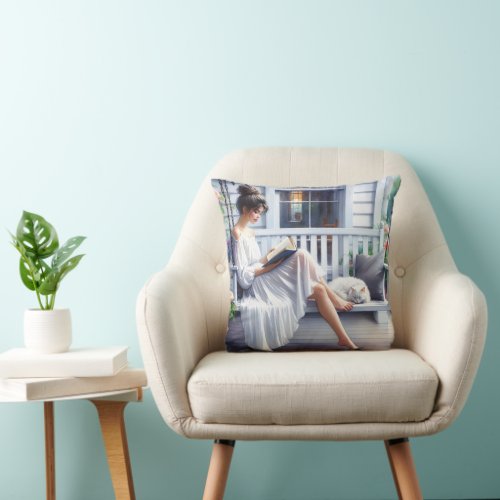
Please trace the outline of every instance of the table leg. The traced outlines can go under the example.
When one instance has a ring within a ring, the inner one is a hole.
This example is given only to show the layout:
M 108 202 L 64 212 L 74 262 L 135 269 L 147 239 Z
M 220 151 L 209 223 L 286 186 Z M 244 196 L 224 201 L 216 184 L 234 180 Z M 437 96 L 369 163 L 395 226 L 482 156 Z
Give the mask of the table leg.
M 44 402 L 44 417 L 45 439 L 45 452 L 46 474 L 46 496 L 47 500 L 55 500 L 55 458 L 54 435 L 54 406 L 52 401 L 48 402 Z
M 91 400 L 97 409 L 103 438 L 106 450 L 107 457 L 116 500 L 135 500 L 135 495 L 128 448 L 126 432 L 123 414 L 127 401 L 120 401 Z

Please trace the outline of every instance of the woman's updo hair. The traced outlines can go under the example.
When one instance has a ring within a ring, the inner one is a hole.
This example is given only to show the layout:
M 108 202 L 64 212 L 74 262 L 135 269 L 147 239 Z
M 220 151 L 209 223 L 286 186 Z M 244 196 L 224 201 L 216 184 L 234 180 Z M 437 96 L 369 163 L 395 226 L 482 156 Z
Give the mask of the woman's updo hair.
M 246 184 L 240 184 L 238 188 L 239 196 L 237 199 L 236 204 L 238 210 L 240 214 L 243 214 L 243 207 L 246 207 L 250 210 L 257 209 L 261 206 L 263 207 L 263 211 L 266 212 L 268 208 L 267 202 L 258 189 L 254 186 Z

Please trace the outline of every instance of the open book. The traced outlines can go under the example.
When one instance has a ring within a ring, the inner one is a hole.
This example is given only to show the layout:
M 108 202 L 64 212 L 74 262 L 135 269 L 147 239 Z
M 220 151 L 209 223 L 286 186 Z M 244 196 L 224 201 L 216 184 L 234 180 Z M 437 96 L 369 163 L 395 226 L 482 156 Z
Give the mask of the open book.
M 287 258 L 298 250 L 295 242 L 292 238 L 288 237 L 280 242 L 267 256 L 268 262 L 263 265 L 263 268 L 283 258 Z

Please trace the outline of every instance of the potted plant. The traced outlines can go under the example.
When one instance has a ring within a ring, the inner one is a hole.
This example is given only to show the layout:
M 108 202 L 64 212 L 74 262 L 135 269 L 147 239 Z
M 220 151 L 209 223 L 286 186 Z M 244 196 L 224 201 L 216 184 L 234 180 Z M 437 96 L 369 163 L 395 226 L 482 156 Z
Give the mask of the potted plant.
M 68 350 L 72 340 L 70 309 L 54 309 L 56 294 L 62 280 L 67 274 L 77 266 L 84 254 L 72 256 L 77 247 L 83 242 L 85 236 L 77 236 L 69 239 L 64 245 L 60 246 L 58 236 L 54 227 L 40 215 L 23 211 L 15 235 L 9 232 L 12 238 L 12 244 L 20 254 L 19 268 L 21 280 L 27 288 L 36 293 L 39 308 L 26 309 L 24 316 L 24 344 L 29 349 L 45 353 L 63 352 Z M 46 260 L 50 258 L 50 263 Z

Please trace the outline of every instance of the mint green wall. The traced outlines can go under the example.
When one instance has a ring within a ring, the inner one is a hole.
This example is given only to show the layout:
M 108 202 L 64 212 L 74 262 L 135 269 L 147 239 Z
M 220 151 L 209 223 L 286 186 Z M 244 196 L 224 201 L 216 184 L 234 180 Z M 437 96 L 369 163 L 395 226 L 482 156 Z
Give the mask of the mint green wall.
M 0 309 L 2 320 L 0 351 L 22 344 L 22 311 L 37 304 L 17 276 L 17 257 L 4 228 L 14 229 L 23 209 L 40 213 L 55 225 L 62 239 L 82 233 L 88 237 L 82 247 L 87 255 L 63 283 L 55 307 L 72 307 L 75 345 L 128 344 L 133 365 L 142 364 L 135 329 L 135 297 L 148 277 L 167 263 L 193 197 L 207 171 L 226 153 L 237 148 L 259 146 L 330 146 L 383 148 L 401 153 L 414 165 L 429 195 L 460 271 L 470 276 L 486 294 L 490 308 L 489 329 L 482 363 L 466 407 L 456 422 L 440 434 L 413 439 L 413 453 L 426 499 L 500 498 L 499 450 L 500 442 L 500 369 L 498 252 L 500 248 L 500 188 L 498 136 L 500 128 L 500 2 L 488 1 L 106 1 L 0 2 L 0 227 Z M 388 499 L 396 496 L 383 442 L 241 442 L 236 443 L 226 499 L 248 500 Z M 148 392 L 144 403 L 129 405 L 126 416 L 137 494 L 140 499 L 201 499 L 212 442 L 184 439 L 165 426 Z M 87 402 L 65 402 L 56 405 L 57 487 L 61 500 L 113 498 L 94 409 Z M 42 405 L 0 404 L 0 497 L 11 500 L 44 498 Z

